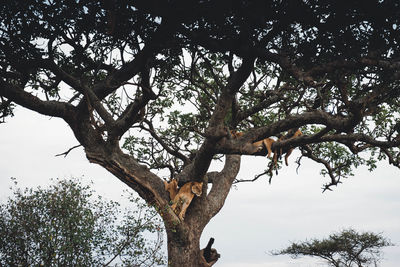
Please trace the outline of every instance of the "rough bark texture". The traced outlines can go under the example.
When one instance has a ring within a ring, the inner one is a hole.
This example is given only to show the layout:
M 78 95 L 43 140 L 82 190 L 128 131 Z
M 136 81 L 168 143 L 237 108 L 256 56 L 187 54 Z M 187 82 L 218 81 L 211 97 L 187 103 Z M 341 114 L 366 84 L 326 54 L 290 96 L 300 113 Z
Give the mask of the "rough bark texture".
M 201 233 L 200 229 L 195 229 L 200 225 L 193 225 L 189 227 L 185 227 L 185 232 L 179 235 L 167 230 L 168 246 L 168 265 L 172 267 L 183 266 L 200 266 L 201 261 L 200 246 L 200 237 Z
M 211 190 L 208 195 L 204 193 L 199 197 L 194 199 L 192 203 L 189 207 L 186 214 L 185 220 L 175 225 L 170 224 L 166 226 L 168 241 L 168 263 L 172 266 L 212 266 L 215 262 L 209 263 L 205 262 L 202 254 L 200 251 L 200 239 L 202 232 L 212 217 L 216 215 L 223 206 L 232 184 L 240 168 L 240 156 L 232 155 L 226 158 L 225 166 L 221 172 L 209 174 L 213 181 Z M 206 192 L 207 183 L 204 184 L 203 192 Z
M 204 177 L 203 194 L 199 197 L 195 197 L 187 211 L 184 221 L 181 221 L 171 209 L 169 203 L 169 196 L 165 190 L 163 180 L 152 173 L 148 168 L 137 163 L 137 161 L 130 156 L 123 153 L 115 143 L 107 143 L 99 138 L 102 145 L 100 146 L 95 143 L 87 143 L 92 146 L 85 148 L 86 155 L 90 162 L 98 164 L 106 169 L 137 192 L 144 199 L 150 204 L 155 206 L 163 218 L 167 234 L 168 254 L 168 262 L 169 266 L 211 266 L 215 263 L 206 263 L 200 249 L 200 238 L 204 228 L 214 215 L 215 216 L 222 207 L 240 168 L 240 155 L 227 155 L 224 168 L 219 172 L 208 173 Z M 212 186 L 208 195 L 206 194 L 208 186 Z M 91 142 L 96 138 L 90 138 Z M 208 177 L 210 177 L 210 183 L 208 183 Z

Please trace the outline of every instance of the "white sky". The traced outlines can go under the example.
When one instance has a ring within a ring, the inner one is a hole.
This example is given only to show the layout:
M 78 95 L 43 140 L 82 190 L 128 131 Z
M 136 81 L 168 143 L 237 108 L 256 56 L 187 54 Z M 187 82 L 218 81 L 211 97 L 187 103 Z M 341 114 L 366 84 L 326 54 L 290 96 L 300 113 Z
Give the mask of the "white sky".
M 222 256 L 215 266 L 226 267 L 302 267 L 325 266 L 321 261 L 305 258 L 293 260 L 285 256 L 269 256 L 268 251 L 283 248 L 291 241 L 300 241 L 310 238 L 319 238 L 326 237 L 331 233 L 345 228 L 352 227 L 357 230 L 381 232 L 393 242 L 400 245 L 400 170 L 390 166 L 385 162 L 379 164 L 379 168 L 371 174 L 365 168 L 356 170 L 356 175 L 348 179 L 332 192 L 321 193 L 321 186 L 327 181 L 319 174 L 320 166 L 304 162 L 297 175 L 295 160 L 299 153 L 293 153 L 289 160 L 289 166 L 280 171 L 279 175 L 273 178 L 272 185 L 268 184 L 267 178 L 261 178 L 255 183 L 240 184 L 232 190 L 222 210 L 207 226 L 202 237 L 202 248 L 211 236 L 215 238 L 214 246 Z M 11 192 L 9 188 L 12 183 L 9 177 L 16 177 L 21 187 L 33 187 L 50 184 L 50 178 L 84 177 L 85 181 L 93 180 L 95 190 L 104 197 L 119 201 L 120 196 L 127 187 L 101 167 L 88 162 L 81 148 L 75 149 L 66 158 L 54 156 L 78 144 L 67 125 L 60 119 L 47 117 L 22 109 L 18 109 L 15 117 L 0 125 L 0 201 L 5 201 Z M 262 171 L 268 162 L 267 158 L 255 157 L 245 157 L 242 161 L 239 178 L 251 178 L 258 172 Z M 380 264 L 384 267 L 400 267 L 400 246 L 395 246 L 385 249 L 385 260 Z

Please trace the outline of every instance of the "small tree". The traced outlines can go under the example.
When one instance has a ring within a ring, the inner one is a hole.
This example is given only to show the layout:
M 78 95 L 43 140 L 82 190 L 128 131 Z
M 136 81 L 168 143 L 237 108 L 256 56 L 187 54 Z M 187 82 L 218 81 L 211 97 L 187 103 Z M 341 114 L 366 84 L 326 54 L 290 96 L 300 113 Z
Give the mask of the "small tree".
M 327 261 L 330 266 L 341 267 L 351 267 L 353 266 L 364 267 L 372 265 L 377 267 L 377 263 L 382 259 L 382 254 L 381 250 L 383 247 L 393 245 L 388 239 L 384 238 L 381 234 L 377 234 L 370 232 L 359 233 L 352 229 L 348 229 L 331 235 L 327 238 L 321 240 L 313 239 L 299 243 L 293 243 L 288 247 L 282 250 L 271 253 L 274 255 L 280 255 L 289 254 L 294 258 L 298 258 L 304 256 L 318 257 Z
M 82 185 L 77 179 L 72 180 L 59 180 L 48 188 L 27 189 L 23 190 L 14 189 L 14 196 L 9 198 L 7 203 L 0 204 L 0 266 L 109 266 L 117 261 L 125 266 L 153 266 L 164 263 L 164 256 L 161 252 L 162 238 L 162 228 L 154 210 L 147 207 L 136 198 L 129 196 L 130 201 L 137 209 L 123 211 L 117 202 L 107 201 L 98 196 L 94 199 L 93 192 L 89 186 Z M 156 239 L 150 242 L 148 232 L 156 234 Z

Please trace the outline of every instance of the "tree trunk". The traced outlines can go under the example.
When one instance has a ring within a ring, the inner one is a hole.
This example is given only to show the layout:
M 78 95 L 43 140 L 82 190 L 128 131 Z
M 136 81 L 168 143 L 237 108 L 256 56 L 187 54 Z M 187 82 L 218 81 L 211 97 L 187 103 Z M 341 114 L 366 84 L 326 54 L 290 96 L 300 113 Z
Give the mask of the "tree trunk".
M 210 217 L 203 213 L 199 209 L 203 205 L 195 205 L 203 202 L 199 199 L 196 199 L 195 204 L 191 207 L 184 220 L 177 223 L 167 223 L 168 221 L 164 220 L 167 234 L 168 256 L 168 267 L 210 267 L 217 261 L 220 256 L 215 249 L 210 248 L 214 242 L 214 238 L 207 246 L 208 263 L 203 256 L 204 252 L 200 247 L 200 238 L 204 228 L 209 221 Z
M 155 206 L 163 219 L 167 234 L 168 254 L 168 266 L 173 267 L 208 267 L 213 266 L 219 257 L 217 251 L 210 246 L 207 250 L 207 262 L 200 247 L 200 238 L 204 228 L 212 218 L 221 209 L 230 190 L 232 183 L 240 168 L 240 155 L 227 155 L 225 165 L 221 172 L 215 172 L 211 173 L 204 178 L 203 188 L 201 196 L 195 196 L 187 210 L 183 221 L 175 214 L 170 205 L 169 195 L 162 180 L 148 169 L 140 164 L 130 156 L 123 153 L 118 146 L 112 143 L 107 143 L 102 146 L 95 146 L 92 148 L 85 148 L 86 155 L 90 162 L 99 164 L 116 176 L 137 192 L 147 203 Z M 209 175 L 213 183 L 208 195 L 208 177 Z
M 195 267 L 200 266 L 200 257 L 199 238 L 193 236 L 189 241 L 184 243 L 178 242 L 173 239 L 168 238 L 168 267 L 178 267 L 191 266 Z
M 213 263 L 207 263 L 202 255 L 203 253 L 200 249 L 200 238 L 202 230 L 199 229 L 199 225 L 195 224 L 189 225 L 187 224 L 182 227 L 178 227 L 183 231 L 178 230 L 178 231 L 167 229 L 168 259 L 168 267 L 208 267 L 213 265 Z

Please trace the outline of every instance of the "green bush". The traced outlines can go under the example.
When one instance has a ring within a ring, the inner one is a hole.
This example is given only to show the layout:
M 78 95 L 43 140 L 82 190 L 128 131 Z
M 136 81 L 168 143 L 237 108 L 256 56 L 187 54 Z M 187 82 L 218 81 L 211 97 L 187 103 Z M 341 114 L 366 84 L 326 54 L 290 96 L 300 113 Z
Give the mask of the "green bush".
M 147 206 L 137 198 L 131 195 L 128 196 L 132 209 L 122 209 L 117 202 L 105 200 L 100 196 L 95 196 L 89 185 L 84 185 L 77 179 L 70 180 L 56 180 L 49 188 L 23 189 L 13 188 L 13 196 L 5 203 L 0 204 L 0 266 L 155 266 L 165 263 L 165 257 L 162 251 L 163 229 L 161 222 L 155 210 Z

